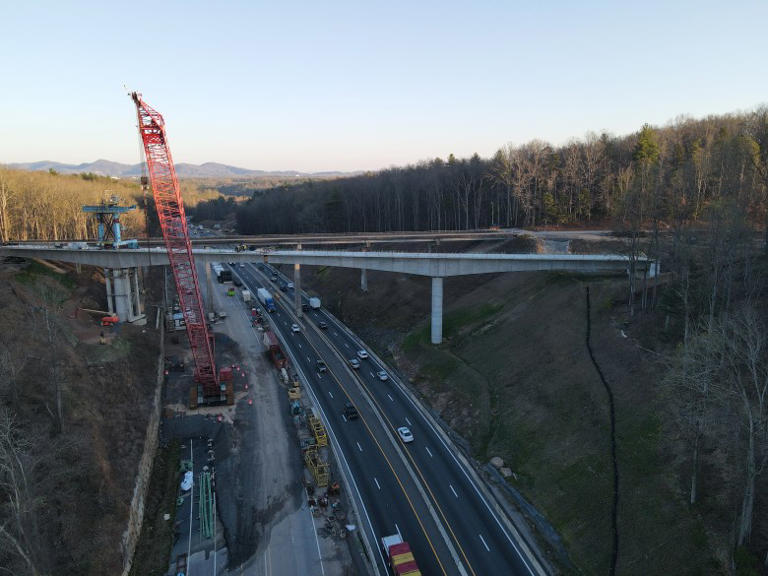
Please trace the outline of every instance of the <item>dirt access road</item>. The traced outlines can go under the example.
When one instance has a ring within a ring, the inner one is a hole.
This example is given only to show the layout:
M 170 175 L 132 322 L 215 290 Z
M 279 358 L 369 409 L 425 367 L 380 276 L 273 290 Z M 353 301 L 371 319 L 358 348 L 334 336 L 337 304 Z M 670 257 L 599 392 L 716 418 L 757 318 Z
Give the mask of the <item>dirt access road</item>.
M 221 511 L 222 515 L 229 513 L 238 517 L 235 539 L 256 539 L 255 553 L 227 573 L 260 576 L 287 576 L 311 574 L 344 575 L 351 562 L 346 544 L 318 538 L 316 523 L 308 507 L 302 482 L 304 471 L 295 431 L 289 416 L 286 392 L 278 380 L 276 371 L 267 361 L 258 331 L 251 326 L 249 311 L 240 296 L 230 297 L 225 295 L 229 284 L 223 286 L 214 282 L 212 287 L 215 310 L 227 312 L 227 319 L 215 325 L 214 332 L 223 333 L 239 344 L 242 367 L 247 375 L 248 390 L 236 379 L 236 409 L 233 428 L 233 446 L 239 457 L 239 469 L 233 486 L 219 485 L 217 490 L 236 490 L 236 497 L 227 499 L 237 510 Z M 250 549 L 252 542 L 242 542 L 241 549 Z M 230 557 L 236 560 L 237 551 L 231 548 Z M 201 287 L 206 292 L 205 281 Z

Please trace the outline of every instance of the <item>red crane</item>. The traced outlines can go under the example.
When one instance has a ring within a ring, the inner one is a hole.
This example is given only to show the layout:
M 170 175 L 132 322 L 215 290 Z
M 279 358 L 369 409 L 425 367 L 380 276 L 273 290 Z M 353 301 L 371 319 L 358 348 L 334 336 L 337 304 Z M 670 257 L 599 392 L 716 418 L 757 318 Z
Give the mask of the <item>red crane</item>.
M 223 396 L 215 370 L 213 339 L 208 332 L 195 264 L 193 256 L 181 194 L 165 131 L 163 117 L 143 101 L 139 93 L 132 91 L 131 96 L 137 108 L 138 126 L 144 149 L 150 182 L 171 268 L 173 272 L 179 300 L 183 314 L 196 368 L 195 379 L 202 388 L 204 400 L 215 401 Z

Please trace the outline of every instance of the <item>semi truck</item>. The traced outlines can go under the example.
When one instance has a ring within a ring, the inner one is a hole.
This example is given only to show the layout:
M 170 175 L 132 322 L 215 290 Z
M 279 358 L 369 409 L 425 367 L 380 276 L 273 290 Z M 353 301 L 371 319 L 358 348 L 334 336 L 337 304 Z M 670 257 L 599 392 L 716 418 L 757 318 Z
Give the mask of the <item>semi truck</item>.
M 310 307 L 314 310 L 319 310 L 321 307 L 321 302 L 320 298 L 316 297 L 313 297 L 309 298 L 309 303 Z
M 276 310 L 274 300 L 270 292 L 263 288 L 259 288 L 257 291 L 257 298 L 261 304 L 265 307 L 267 311 L 271 313 Z
M 401 535 L 398 533 L 393 535 L 382 537 L 382 543 L 383 549 L 388 560 L 391 576 L 421 576 L 421 572 L 418 567 L 410 548 L 409 544 L 402 539 Z
M 266 330 L 264 334 L 263 342 L 272 361 L 275 367 L 279 370 L 285 367 L 287 363 L 287 360 L 283 354 L 276 336 L 272 331 Z

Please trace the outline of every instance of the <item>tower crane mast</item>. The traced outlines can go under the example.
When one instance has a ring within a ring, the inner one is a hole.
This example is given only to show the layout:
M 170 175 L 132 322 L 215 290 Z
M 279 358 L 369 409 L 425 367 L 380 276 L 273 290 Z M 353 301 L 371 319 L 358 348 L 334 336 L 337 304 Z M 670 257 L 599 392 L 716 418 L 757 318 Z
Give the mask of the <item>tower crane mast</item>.
M 213 339 L 208 332 L 196 268 L 194 262 L 181 193 L 167 140 L 163 117 L 143 101 L 139 93 L 132 91 L 131 96 L 137 108 L 138 126 L 143 145 L 150 184 L 152 188 L 155 204 L 176 286 L 178 297 L 195 363 L 195 379 L 201 388 L 203 397 L 206 401 L 216 401 L 222 398 L 222 391 L 216 374 Z

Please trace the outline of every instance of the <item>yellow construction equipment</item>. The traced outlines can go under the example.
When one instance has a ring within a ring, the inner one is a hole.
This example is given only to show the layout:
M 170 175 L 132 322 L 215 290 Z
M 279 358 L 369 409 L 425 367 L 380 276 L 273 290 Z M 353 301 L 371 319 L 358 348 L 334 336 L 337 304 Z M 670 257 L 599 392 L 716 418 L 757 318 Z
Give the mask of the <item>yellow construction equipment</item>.
M 328 464 L 319 457 L 316 446 L 311 446 L 304 451 L 304 460 L 314 479 L 318 487 L 324 487 L 328 486 L 329 472 Z

